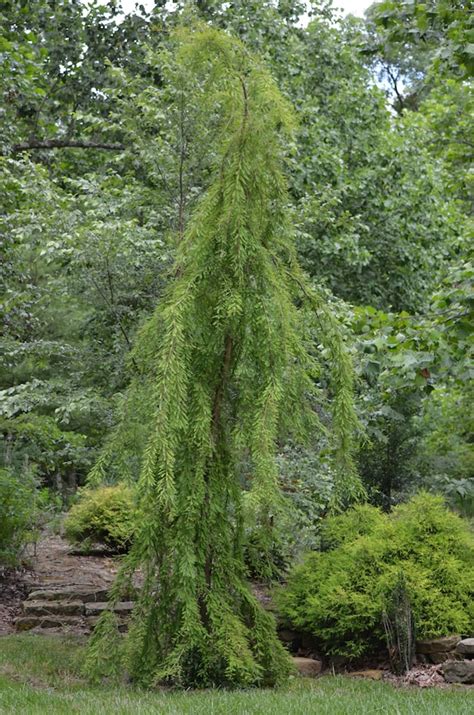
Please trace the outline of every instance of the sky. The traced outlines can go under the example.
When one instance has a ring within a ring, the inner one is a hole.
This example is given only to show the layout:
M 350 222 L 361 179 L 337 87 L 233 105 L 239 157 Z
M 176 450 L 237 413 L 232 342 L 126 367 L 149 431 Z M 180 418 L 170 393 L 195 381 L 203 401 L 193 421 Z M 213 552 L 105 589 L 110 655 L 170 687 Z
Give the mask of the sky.
M 374 0 L 334 0 L 334 5 L 338 7 L 342 8 L 345 14 L 351 14 L 362 17 L 366 9 L 372 4 Z
M 372 0 L 334 0 L 334 5 L 341 8 L 345 14 L 351 14 L 362 17 L 365 9 L 374 1 Z M 126 12 L 129 12 L 134 9 L 136 0 L 122 0 L 122 4 Z M 154 4 L 154 0 L 138 0 L 143 4 L 146 9 L 152 8 Z

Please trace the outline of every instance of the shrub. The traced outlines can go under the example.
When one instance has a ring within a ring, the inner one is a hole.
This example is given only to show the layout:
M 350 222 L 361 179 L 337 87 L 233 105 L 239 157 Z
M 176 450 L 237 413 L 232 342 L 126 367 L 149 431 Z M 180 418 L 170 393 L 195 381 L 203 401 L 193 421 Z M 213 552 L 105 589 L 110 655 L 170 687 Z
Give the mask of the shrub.
M 36 505 L 35 495 L 36 491 L 36 484 L 32 475 L 27 473 L 21 476 L 17 475 L 8 469 L 0 468 L 0 566 L 16 566 L 26 543 L 32 538 L 35 525 Z
M 347 542 L 351 542 L 360 536 L 368 535 L 384 522 L 385 516 L 377 509 L 367 504 L 365 505 L 360 505 L 342 514 L 326 519 L 321 528 L 321 549 L 324 551 L 336 548 Z
M 277 457 L 279 472 L 279 485 L 284 498 L 273 515 L 274 519 L 271 529 L 247 513 L 246 539 L 244 545 L 245 560 L 249 575 L 254 579 L 269 582 L 282 578 L 294 562 L 307 550 L 318 548 L 321 542 L 321 528 L 334 491 L 334 475 L 330 457 L 324 449 L 326 443 L 322 442 L 312 448 L 297 446 L 287 442 Z
M 278 601 L 281 612 L 296 628 L 313 634 L 326 654 L 356 657 L 384 643 L 383 616 L 392 595 L 394 585 L 403 574 L 415 621 L 417 637 L 426 638 L 458 633 L 471 633 L 474 625 L 474 539 L 466 522 L 446 508 L 441 498 L 422 493 L 387 515 L 370 506 L 359 506 L 342 515 L 328 519 L 326 529 L 327 551 L 309 554 L 301 565 L 293 569 L 285 589 L 278 594 Z
M 7 450 L 10 467 L 16 472 L 21 472 L 25 462 L 33 466 L 35 474 L 44 485 L 49 487 L 56 486 L 64 480 L 64 485 L 66 492 L 71 473 L 78 477 L 87 473 L 89 466 L 90 450 L 87 446 L 85 436 L 73 431 L 65 431 L 58 427 L 55 419 L 46 415 L 40 415 L 29 412 L 12 416 L 0 417 L 0 434 L 9 435 L 3 446 L 0 442 L 0 453 L 5 461 Z
M 65 535 L 70 543 L 81 546 L 81 550 L 88 550 L 95 545 L 102 545 L 115 552 L 124 552 L 130 547 L 135 527 L 135 503 L 133 489 L 124 485 L 117 485 L 84 490 L 80 493 L 79 500 L 70 510 L 66 518 L 64 526 Z

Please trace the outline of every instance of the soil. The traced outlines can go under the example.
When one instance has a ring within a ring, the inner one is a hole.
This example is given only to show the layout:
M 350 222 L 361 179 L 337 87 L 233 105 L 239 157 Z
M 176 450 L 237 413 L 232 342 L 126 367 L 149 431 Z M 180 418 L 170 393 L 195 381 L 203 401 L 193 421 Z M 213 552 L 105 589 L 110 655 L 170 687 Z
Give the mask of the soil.
M 13 623 L 15 618 L 20 615 L 20 609 L 21 603 L 26 597 L 28 590 L 22 582 L 22 572 L 18 570 L 9 570 L 4 572 L 0 573 L 0 636 L 8 634 L 14 630 Z
M 25 568 L 0 572 L 0 636 L 14 632 L 14 619 L 20 614 L 21 604 L 30 591 L 40 588 L 48 588 L 62 586 L 81 586 L 99 590 L 107 588 L 113 582 L 117 567 L 117 560 L 106 554 L 84 555 L 75 552 L 60 536 L 44 534 L 35 547 L 31 546 L 25 557 Z

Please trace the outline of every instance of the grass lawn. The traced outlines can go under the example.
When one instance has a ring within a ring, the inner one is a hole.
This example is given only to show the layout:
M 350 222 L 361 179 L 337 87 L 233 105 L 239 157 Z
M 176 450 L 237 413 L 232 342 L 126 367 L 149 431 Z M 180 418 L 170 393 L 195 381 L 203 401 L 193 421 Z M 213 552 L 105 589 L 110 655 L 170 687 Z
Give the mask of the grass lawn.
M 294 678 L 287 688 L 279 690 L 146 692 L 129 687 L 91 686 L 80 676 L 83 648 L 76 639 L 33 635 L 15 635 L 0 638 L 0 713 L 24 715 L 40 713 L 45 715 L 79 713 L 83 715 L 132 714 L 145 715 L 149 713 L 207 715 L 215 713 L 230 715 L 260 714 L 265 715 L 304 715 L 312 713 L 332 715 L 386 713 L 390 714 L 437 715 L 472 714 L 474 710 L 474 691 L 460 688 L 436 689 L 395 688 L 386 683 L 359 680 L 341 676 L 325 676 L 315 680 Z

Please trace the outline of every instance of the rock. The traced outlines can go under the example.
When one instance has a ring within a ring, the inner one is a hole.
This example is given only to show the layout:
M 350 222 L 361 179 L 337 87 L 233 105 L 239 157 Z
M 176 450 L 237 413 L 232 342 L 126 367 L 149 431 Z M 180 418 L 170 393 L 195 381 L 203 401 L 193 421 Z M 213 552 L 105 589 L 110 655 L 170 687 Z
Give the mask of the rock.
M 130 615 L 136 603 L 132 601 L 122 601 L 124 602 L 119 602 L 114 606 L 114 610 L 117 614 L 125 616 Z
M 447 652 L 452 651 L 460 640 L 460 636 L 455 635 L 443 637 L 418 641 L 416 643 L 416 654 L 425 654 L 429 655 L 433 653 Z
M 446 661 L 441 667 L 442 672 L 446 682 L 451 683 L 474 684 L 474 660 L 464 660 L 460 661 Z
M 23 610 L 26 615 L 32 615 L 43 616 L 56 615 L 60 616 L 65 615 L 83 615 L 84 611 L 84 604 L 80 601 L 65 601 L 47 600 L 43 601 L 35 600 L 28 600 L 23 603 Z
M 428 661 L 433 664 L 440 664 L 448 660 L 452 660 L 452 656 L 450 652 L 439 652 L 435 653 L 431 653 L 426 657 Z
M 28 630 L 29 633 L 41 636 L 63 637 L 68 632 L 66 628 L 61 626 L 43 628 L 38 626 Z M 83 638 L 83 642 L 87 642 L 86 639 L 90 632 L 89 626 L 85 623 L 83 624 L 74 626 L 74 636 L 79 639 Z
M 31 615 L 17 618 L 15 622 L 16 628 L 19 631 L 23 631 L 30 630 L 34 628 L 63 628 L 67 626 L 74 627 L 82 627 L 83 621 L 79 616 L 59 616 L 55 615 L 41 616 L 35 616 Z
M 319 660 L 303 657 L 293 657 L 292 660 L 296 668 L 300 675 L 310 677 L 314 677 L 320 674 L 322 669 L 322 662 Z
M 456 652 L 464 656 L 467 656 L 474 659 L 474 638 L 467 638 L 462 640 L 457 644 L 456 648 Z
M 85 603 L 100 601 L 105 601 L 107 598 L 107 590 L 101 589 L 79 587 L 68 587 L 49 589 L 41 589 L 30 592 L 27 601 L 34 601 L 39 600 L 43 601 L 46 600 L 50 601 L 63 600 L 81 601 Z
M 103 611 L 110 608 L 110 604 L 107 602 L 99 602 L 95 603 L 87 603 L 85 606 L 85 616 L 96 616 L 100 615 Z M 120 602 L 115 605 L 114 610 L 117 614 L 122 615 L 126 615 L 130 614 L 134 606 L 134 602 L 130 601 L 125 602 Z
M 354 671 L 347 674 L 353 677 L 359 677 L 374 680 L 381 680 L 383 677 L 384 671 L 377 669 L 366 669 L 368 670 Z

